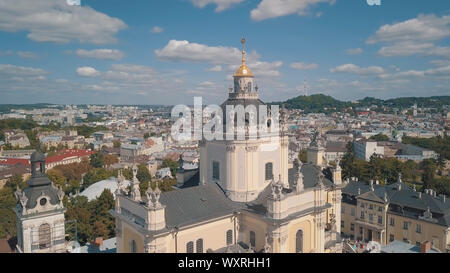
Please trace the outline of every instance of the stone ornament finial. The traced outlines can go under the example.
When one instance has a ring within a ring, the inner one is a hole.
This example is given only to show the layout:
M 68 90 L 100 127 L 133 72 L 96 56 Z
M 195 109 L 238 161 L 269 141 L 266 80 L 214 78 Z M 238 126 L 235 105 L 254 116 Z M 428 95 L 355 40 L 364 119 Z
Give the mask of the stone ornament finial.
M 139 180 L 137 178 L 137 171 L 138 169 L 136 164 L 134 164 L 133 167 L 133 177 L 131 187 L 130 197 L 134 200 L 137 201 L 141 201 L 140 187 L 139 183 L 140 184 Z
M 318 186 L 323 189 L 324 187 L 325 189 L 324 181 L 324 177 L 325 177 L 323 173 L 321 171 L 318 176 Z
M 301 173 L 302 164 L 303 164 L 299 159 L 295 159 L 294 164 L 295 175 L 293 184 L 297 193 L 301 192 L 304 188 L 303 179 L 304 177 L 302 171 Z
M 16 190 L 15 195 L 16 198 L 19 202 L 21 206 L 23 211 L 26 212 L 26 205 L 28 201 L 28 199 L 24 192 L 21 190 L 20 189 L 18 185 Z
M 152 186 L 149 186 L 146 192 L 147 202 L 148 207 L 151 208 L 159 208 L 161 207 L 161 203 L 159 202 L 161 194 L 161 191 L 158 185 L 158 182 L 156 182 L 156 187 L 154 191 L 151 187 Z
M 269 236 L 270 235 L 266 234 L 265 238 L 264 253 L 271 253 L 271 247 L 269 243 Z
M 283 197 L 283 193 L 282 192 L 283 188 L 283 184 L 281 180 L 281 174 L 278 181 L 272 180 L 271 187 L 272 187 L 271 198 L 276 201 L 280 201 Z

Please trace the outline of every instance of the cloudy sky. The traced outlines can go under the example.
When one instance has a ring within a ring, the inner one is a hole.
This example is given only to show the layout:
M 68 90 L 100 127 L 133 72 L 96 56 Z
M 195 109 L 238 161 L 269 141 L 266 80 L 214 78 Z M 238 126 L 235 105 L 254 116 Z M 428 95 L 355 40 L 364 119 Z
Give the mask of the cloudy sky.
M 202 96 L 205 103 L 221 103 L 226 97 L 232 82 L 232 75 L 240 63 L 240 41 L 243 35 L 247 40 L 248 63 L 255 76 L 263 101 L 278 101 L 304 94 L 324 93 L 342 100 L 360 99 L 367 96 L 381 98 L 413 96 L 450 95 L 450 0 L 382 0 L 381 6 L 369 6 L 366 0 L 169 0 L 159 1 L 137 0 L 81 0 L 81 6 L 68 5 L 76 0 L 0 0 L 0 103 L 31 103 L 42 102 L 70 104 L 92 103 L 115 104 L 193 104 L 193 96 Z

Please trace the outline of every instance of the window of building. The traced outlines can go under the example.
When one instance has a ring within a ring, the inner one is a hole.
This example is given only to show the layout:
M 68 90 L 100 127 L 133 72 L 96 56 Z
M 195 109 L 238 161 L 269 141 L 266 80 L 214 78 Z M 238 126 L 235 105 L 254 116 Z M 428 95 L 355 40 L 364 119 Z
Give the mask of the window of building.
M 373 222 L 373 214 L 369 214 L 369 222 Z
M 131 240 L 130 245 L 130 253 L 137 253 L 137 244 L 135 240 Z
M 345 214 L 345 206 L 341 206 L 341 213 L 344 214 Z
M 378 224 L 382 224 L 382 216 L 378 216 Z
M 404 224 L 403 227 L 404 230 L 408 230 L 409 228 L 409 223 L 405 221 L 402 223 Z
M 256 248 L 256 236 L 254 231 L 250 231 L 250 246 L 254 248 L 255 246 Z
M 219 169 L 220 165 L 219 162 L 215 161 L 213 161 L 213 179 L 218 180 L 220 180 L 220 167 Z
M 395 219 L 394 218 L 390 218 L 390 226 L 395 226 Z
M 226 233 L 226 241 L 227 245 L 232 245 L 233 243 L 233 232 L 232 230 L 228 230 Z
M 351 231 L 354 231 L 355 226 L 353 225 L 355 224 L 351 224 L 351 228 L 350 226 Z
M 351 216 L 355 216 L 355 208 L 351 208 Z
M 421 224 L 417 224 L 416 228 L 416 232 L 419 233 L 421 233 Z
M 360 218 L 364 220 L 365 216 L 365 215 L 363 211 L 361 211 L 361 217 Z
M 359 231 L 360 235 L 364 234 L 363 233 L 363 228 L 361 227 L 360 226 Z
M 265 166 L 265 180 L 272 180 L 273 178 L 273 163 L 266 163 Z
M 187 243 L 186 246 L 186 252 L 189 253 L 194 253 L 194 243 L 191 241 Z
M 360 207 L 363 208 L 364 208 L 364 203 L 360 203 Z
M 247 85 L 247 91 L 250 92 L 252 91 L 252 85 L 250 81 Z
M 383 211 L 383 207 L 381 206 L 379 206 L 378 209 L 379 212 L 382 212 Z
M 51 245 L 51 228 L 49 224 L 45 223 L 39 226 L 39 249 L 45 249 L 50 247 Z
M 370 210 L 373 210 L 374 208 L 373 204 L 370 204 L 369 207 Z
M 395 238 L 394 239 L 394 235 L 390 234 L 390 240 L 389 238 L 390 242 L 393 242 Z
M 296 253 L 303 253 L 303 232 L 302 230 L 298 230 L 296 234 Z
M 345 225 L 344 221 L 341 221 L 341 228 L 344 228 L 345 226 Z
M 198 239 L 196 242 L 196 253 L 203 253 L 203 239 Z

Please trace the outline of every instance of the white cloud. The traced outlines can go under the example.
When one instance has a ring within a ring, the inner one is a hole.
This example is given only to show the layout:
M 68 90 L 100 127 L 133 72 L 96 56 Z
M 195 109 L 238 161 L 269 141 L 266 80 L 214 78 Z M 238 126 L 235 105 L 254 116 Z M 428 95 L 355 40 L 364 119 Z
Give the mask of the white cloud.
M 450 36 L 450 30 L 449 26 L 450 22 L 450 16 L 438 17 L 434 15 L 420 15 L 416 18 L 390 25 L 388 24 L 383 26 L 378 30 L 376 31 L 375 35 L 369 38 L 367 42 L 369 44 L 380 42 L 418 41 L 435 41 Z
M 100 72 L 95 69 L 96 68 L 88 67 L 79 67 L 76 71 L 79 76 L 86 77 L 95 77 L 100 75 Z
M 385 43 L 378 53 L 383 56 L 389 57 L 396 56 L 425 55 L 450 57 L 450 47 L 442 47 L 435 44 L 438 41 L 450 36 L 450 16 L 446 16 L 438 17 L 432 14 L 430 15 L 420 15 L 416 18 L 389 25 L 389 24 L 383 26 L 378 29 L 375 34 L 367 40 L 367 44 Z
M 301 70 L 314 70 L 318 68 L 318 65 L 314 63 L 309 64 L 307 63 L 301 62 L 298 62 L 290 64 L 290 67 L 294 69 Z
M 434 60 L 430 61 L 431 64 L 437 66 L 450 66 L 450 60 Z
M 280 61 L 271 62 L 258 61 L 253 63 L 249 63 L 249 67 L 252 71 L 255 76 L 262 77 L 276 77 L 280 76 L 279 68 L 280 69 L 284 63 Z
M 184 41 L 171 40 L 164 48 L 155 50 L 156 56 L 160 59 L 175 61 L 202 62 L 216 65 L 208 70 L 218 72 L 223 67 L 218 66 L 227 65 L 228 67 L 228 72 L 234 73 L 241 63 L 242 54 L 240 50 L 236 48 L 220 46 L 209 46 L 201 44 Z M 260 56 L 255 52 L 246 55 L 247 64 L 250 68 L 255 76 L 269 76 L 275 77 L 280 75 L 280 73 L 277 69 L 281 67 L 283 63 L 279 61 L 271 62 L 260 61 Z
M 352 55 L 359 55 L 363 53 L 363 49 L 361 48 L 358 48 L 354 49 L 349 49 L 345 52 L 347 52 L 347 54 Z
M 17 55 L 22 58 L 35 59 L 39 57 L 35 54 L 36 53 L 26 51 L 19 51 L 18 50 Z
M 232 64 L 239 63 L 241 58 L 241 51 L 236 48 L 220 46 L 210 46 L 186 41 L 170 40 L 164 48 L 155 50 L 155 53 L 158 58 L 167 60 L 178 61 L 206 62 L 214 64 Z
M 217 72 L 221 72 L 222 70 L 222 66 L 220 65 L 216 65 L 216 66 L 209 68 L 208 71 Z
M 73 6 L 67 5 L 66 1 L 58 0 L 2 0 L 0 11 L 0 30 L 10 32 L 27 31 L 29 39 L 39 42 L 51 42 L 66 43 L 72 41 L 77 41 L 81 43 L 90 43 L 99 44 L 112 43 L 117 41 L 115 36 L 119 30 L 126 28 L 126 24 L 118 18 L 113 18 L 105 14 L 86 6 Z
M 257 7 L 257 8 L 251 11 L 251 18 L 254 20 L 259 21 L 267 19 L 272 18 L 289 15 L 295 13 L 299 15 L 305 15 L 307 11 L 310 7 L 319 3 L 327 3 L 334 4 L 336 0 L 262 0 Z
M 76 52 L 77 55 L 81 57 L 92 58 L 98 59 L 102 59 L 119 60 L 123 58 L 124 54 L 122 51 L 115 49 L 98 49 L 90 50 L 78 49 Z
M 19 66 L 8 64 L 0 64 L 0 74 L 3 75 L 9 75 L 10 77 L 17 76 L 15 77 L 32 78 L 38 78 L 48 74 L 48 72 L 44 70 L 39 68 L 35 68 Z
M 382 74 L 386 71 L 381 67 L 375 66 L 371 66 L 366 68 L 362 68 L 356 65 L 352 64 L 346 64 L 330 69 L 330 72 L 335 73 L 354 73 L 360 75 L 371 75 Z
M 150 32 L 155 33 L 160 33 L 164 32 L 164 29 L 163 28 L 158 26 L 154 26 L 150 31 Z
M 221 12 L 229 8 L 233 5 L 238 4 L 244 1 L 245 0 L 191 0 L 192 3 L 196 6 L 200 8 L 204 8 L 206 5 L 213 4 L 217 5 L 216 9 L 214 10 L 217 12 Z

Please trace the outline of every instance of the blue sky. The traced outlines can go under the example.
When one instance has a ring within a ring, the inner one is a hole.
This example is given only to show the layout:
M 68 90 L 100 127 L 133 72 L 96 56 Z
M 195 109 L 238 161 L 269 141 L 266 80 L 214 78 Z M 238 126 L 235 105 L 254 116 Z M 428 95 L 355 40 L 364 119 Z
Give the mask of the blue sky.
M 278 101 L 305 94 L 324 93 L 342 100 L 353 100 L 367 97 L 387 98 L 409 96 L 450 95 L 450 2 L 446 0 L 381 0 L 381 6 L 370 6 L 363 0 L 171 0 L 158 1 L 138 0 L 81 0 L 81 6 L 69 6 L 65 0 L 0 0 L 0 89 L 1 103 L 27 103 L 44 102 L 70 104 L 91 103 L 116 104 L 193 104 L 193 96 L 202 96 L 204 103 L 220 103 L 225 99 L 232 80 L 231 76 L 240 63 L 240 41 L 243 35 L 247 40 L 248 63 L 254 74 L 263 101 Z

